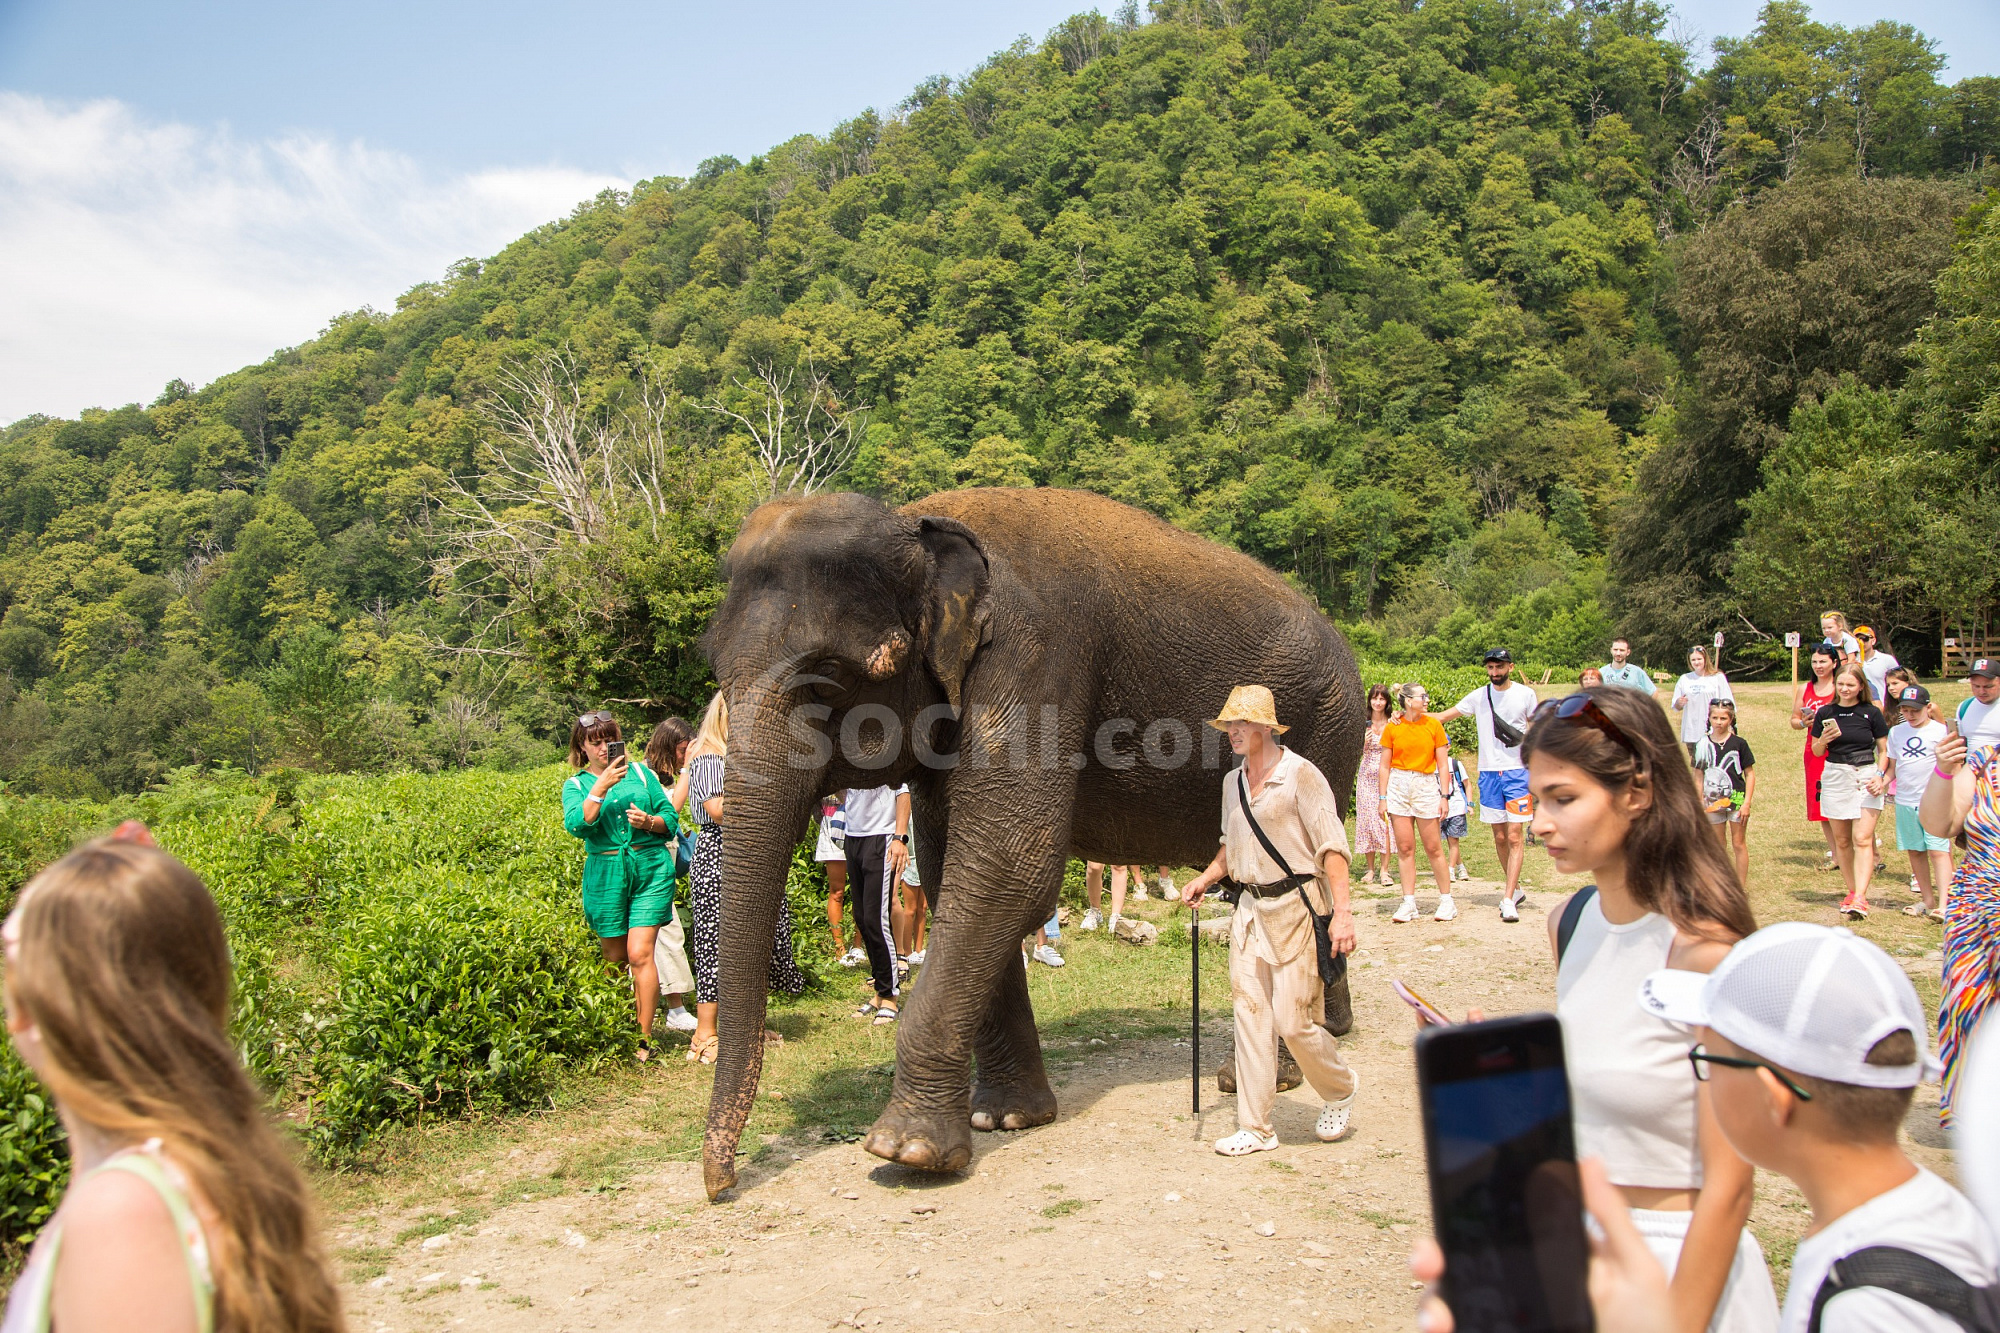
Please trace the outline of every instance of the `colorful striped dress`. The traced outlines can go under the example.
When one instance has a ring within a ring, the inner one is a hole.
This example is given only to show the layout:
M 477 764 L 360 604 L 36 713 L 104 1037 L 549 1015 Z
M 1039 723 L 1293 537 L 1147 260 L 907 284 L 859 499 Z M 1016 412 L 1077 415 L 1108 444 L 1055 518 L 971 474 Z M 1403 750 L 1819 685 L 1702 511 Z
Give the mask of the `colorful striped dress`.
M 1950 1125 L 1960 1056 L 1967 1048 L 1982 1016 L 2000 1000 L 2000 747 L 1986 747 L 1969 756 L 1974 772 L 1974 795 L 1964 826 L 1968 852 L 1953 878 L 1943 942 L 1943 991 L 1939 1013 L 1939 1057 L 1944 1067 L 1939 1118 Z

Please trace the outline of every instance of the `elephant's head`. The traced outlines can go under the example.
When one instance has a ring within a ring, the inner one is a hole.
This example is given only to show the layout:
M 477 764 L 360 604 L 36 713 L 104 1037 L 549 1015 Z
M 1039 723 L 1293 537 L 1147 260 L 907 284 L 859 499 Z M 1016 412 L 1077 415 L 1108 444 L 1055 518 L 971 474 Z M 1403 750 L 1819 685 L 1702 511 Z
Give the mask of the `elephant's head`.
M 988 629 L 988 564 L 976 536 L 953 519 L 905 515 L 858 494 L 776 499 L 752 512 L 726 558 L 727 593 L 707 635 L 708 655 L 730 706 L 718 984 L 720 1045 L 704 1150 L 704 1178 L 711 1199 L 735 1182 L 734 1152 L 755 1095 L 761 1067 L 768 962 L 792 851 L 806 828 L 815 800 L 828 790 L 903 781 L 932 753 Z

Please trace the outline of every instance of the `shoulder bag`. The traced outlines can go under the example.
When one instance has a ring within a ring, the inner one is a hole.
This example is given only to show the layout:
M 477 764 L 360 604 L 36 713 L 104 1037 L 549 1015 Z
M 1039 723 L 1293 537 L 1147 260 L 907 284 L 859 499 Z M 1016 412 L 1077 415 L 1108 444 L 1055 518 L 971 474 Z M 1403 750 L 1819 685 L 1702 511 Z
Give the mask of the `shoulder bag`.
M 1331 914 L 1321 915 L 1314 908 L 1303 886 L 1316 876 L 1296 874 L 1269 838 L 1254 815 L 1247 797 L 1247 780 L 1240 768 L 1238 774 L 1239 803 L 1252 831 L 1266 852 L 1279 867 L 1286 883 L 1297 893 L 1313 924 L 1318 972 L 1323 984 L 1332 984 L 1344 976 L 1346 969 L 1346 955 L 1333 951 L 1330 938 Z

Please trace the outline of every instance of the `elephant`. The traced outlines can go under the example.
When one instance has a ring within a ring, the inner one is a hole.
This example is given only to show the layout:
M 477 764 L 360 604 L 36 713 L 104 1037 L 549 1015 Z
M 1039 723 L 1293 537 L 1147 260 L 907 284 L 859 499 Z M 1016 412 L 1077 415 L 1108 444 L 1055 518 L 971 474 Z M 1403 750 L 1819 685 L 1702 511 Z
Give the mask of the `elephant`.
M 1319 766 L 1345 805 L 1359 761 L 1366 717 L 1356 662 L 1344 638 L 1305 596 L 1257 561 L 1100 495 L 1054 488 L 976 488 L 936 494 L 897 510 L 851 492 L 774 498 L 751 512 L 725 557 L 726 590 L 704 642 L 731 714 L 724 801 L 727 820 L 718 966 L 720 1044 L 703 1147 L 704 1180 L 711 1200 L 734 1184 L 736 1148 L 758 1087 L 771 941 L 791 855 L 825 791 L 909 783 L 920 875 L 934 913 L 924 977 L 902 1008 L 891 1097 L 863 1143 L 869 1153 L 916 1168 L 955 1173 L 970 1162 L 973 1130 L 1021 1129 L 1053 1120 L 1057 1103 L 1045 1072 L 1019 942 L 1052 914 L 1070 855 L 1112 863 L 1207 865 L 1218 845 L 1223 777 L 1233 763 L 1225 737 L 1208 725 L 1236 683 L 1261 683 L 1274 690 L 1287 745 Z

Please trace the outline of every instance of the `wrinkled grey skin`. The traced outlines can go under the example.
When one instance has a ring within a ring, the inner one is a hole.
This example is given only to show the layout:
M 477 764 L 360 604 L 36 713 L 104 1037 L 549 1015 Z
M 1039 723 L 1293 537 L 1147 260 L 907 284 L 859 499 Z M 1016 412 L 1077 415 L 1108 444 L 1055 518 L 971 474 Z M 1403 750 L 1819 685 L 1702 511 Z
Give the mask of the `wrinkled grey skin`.
M 1287 745 L 1319 765 L 1344 803 L 1358 763 L 1366 718 L 1355 661 L 1343 639 L 1308 601 L 1259 563 L 1100 496 L 1050 489 L 977 489 L 939 494 L 895 511 L 855 494 L 773 500 L 752 513 L 727 557 L 728 592 L 708 635 L 709 656 L 731 707 L 719 972 L 719 1049 L 702 1162 L 711 1199 L 735 1183 L 734 1154 L 760 1079 L 769 954 L 788 864 L 821 794 L 833 789 L 911 783 L 920 874 L 934 908 L 923 984 L 905 998 L 892 1096 L 863 1146 L 884 1158 L 927 1170 L 957 1171 L 970 1162 L 972 1130 L 1042 1125 L 1055 1116 L 1019 952 L 1020 941 L 1051 915 L 1070 854 L 1113 863 L 1207 865 L 1216 847 L 1222 774 L 1232 765 L 1225 739 L 1207 725 L 1237 683 L 1262 683 L 1274 690 Z M 926 761 L 906 737 L 928 708 L 920 737 L 956 767 Z M 1141 743 L 1154 722 L 1161 731 L 1150 763 Z M 1107 718 L 1132 721 L 1101 740 Z

